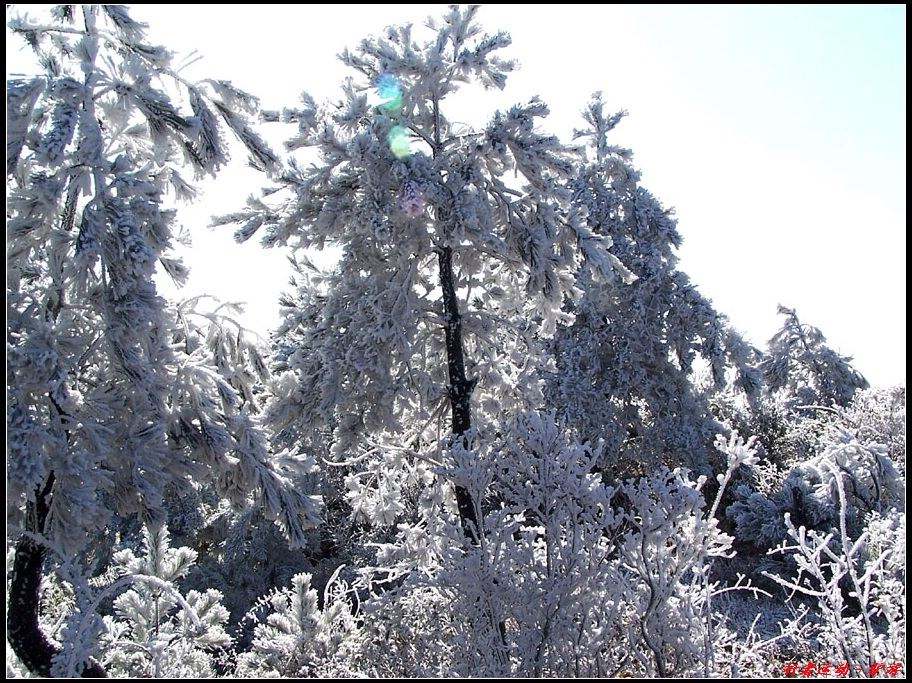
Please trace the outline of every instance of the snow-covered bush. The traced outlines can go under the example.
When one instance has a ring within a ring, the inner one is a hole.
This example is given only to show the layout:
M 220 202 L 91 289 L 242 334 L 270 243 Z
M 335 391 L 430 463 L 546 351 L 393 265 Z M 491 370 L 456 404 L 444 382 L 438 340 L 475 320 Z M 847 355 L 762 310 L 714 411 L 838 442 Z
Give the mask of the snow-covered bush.
M 530 412 L 515 417 L 501 428 L 501 437 L 492 439 L 478 435 L 471 450 L 456 442 L 449 452 L 453 462 L 446 476 L 466 487 L 485 511 L 478 551 L 449 553 L 438 577 L 439 584 L 461 619 L 464 667 L 473 660 L 473 650 L 485 657 L 484 670 L 530 676 L 579 673 L 589 652 L 605 650 L 607 634 L 592 628 L 597 623 L 611 623 L 616 605 L 601 592 L 604 585 L 612 582 L 608 556 L 614 549 L 613 533 L 617 524 L 612 506 L 613 488 L 604 484 L 594 469 L 602 450 L 575 443 L 552 415 Z
M 622 582 L 625 609 L 622 617 L 627 645 L 626 653 L 635 669 L 646 675 L 683 675 L 700 671 L 707 675 L 714 669 L 714 617 L 710 602 L 719 589 L 710 572 L 714 558 L 729 557 L 732 538 L 719 530 L 715 515 L 728 482 L 739 468 L 757 462 L 752 440 L 744 441 L 734 433 L 729 440 L 717 436 L 716 447 L 725 455 L 727 466 L 724 474 L 719 474 L 716 498 L 709 510 L 705 510 L 706 502 L 701 492 L 705 478 L 693 482 L 686 472 L 664 468 L 647 478 L 628 482 L 622 490 L 629 503 L 625 521 L 628 528 L 619 547 L 619 577 Z
M 829 413 L 818 411 L 793 412 L 780 401 L 763 394 L 750 404 L 736 392 L 727 388 L 713 394 L 710 400 L 710 406 L 713 416 L 727 427 L 742 434 L 750 434 L 756 437 L 756 446 L 759 456 L 778 466 L 788 467 L 813 455 L 818 449 L 818 437 L 823 431 L 823 425 L 829 421 Z
M 579 672 L 584 654 L 595 646 L 588 624 L 609 620 L 612 606 L 599 599 L 608 565 L 606 556 L 613 547 L 610 532 L 613 526 L 612 492 L 592 470 L 599 450 L 574 444 L 549 414 L 524 413 L 483 435 L 473 430 L 467 443 L 459 439 L 450 441 L 440 455 L 443 462 L 430 473 L 428 492 L 422 496 L 418 524 L 400 524 L 395 542 L 382 545 L 377 558 L 382 564 L 371 569 L 375 582 L 386 589 L 363 605 L 365 624 L 362 645 L 366 652 L 377 652 L 388 642 L 396 643 L 400 669 L 384 672 L 397 675 L 466 674 L 476 673 L 532 675 L 550 671 Z M 482 525 L 473 541 L 468 544 L 453 505 L 453 486 L 463 486 L 478 503 Z M 423 612 L 417 623 L 431 628 L 416 628 L 413 621 L 398 622 L 395 616 Z
M 789 514 L 795 524 L 822 531 L 835 528 L 839 515 L 837 483 L 845 487 L 847 507 L 844 513 L 851 528 L 857 528 L 868 513 L 904 508 L 905 485 L 903 476 L 888 456 L 886 446 L 861 439 L 856 432 L 837 425 L 830 425 L 819 454 L 793 466 L 784 477 L 775 477 L 779 486 L 762 488 L 755 483 L 765 477 L 763 470 L 755 470 L 754 484 L 743 483 L 735 487 L 735 500 L 726 510 L 726 515 L 735 523 L 735 534 L 740 541 L 753 543 L 760 548 L 768 548 L 779 544 L 786 536 L 785 514 Z
M 859 437 L 867 441 L 879 443 L 886 447 L 888 456 L 905 480 L 906 434 L 906 388 L 897 386 L 888 388 L 874 388 L 856 392 L 852 401 L 844 410 L 844 418 L 856 431 Z
M 238 647 L 246 647 L 252 635 L 252 627 L 242 619 L 257 599 L 273 590 L 278 585 L 288 584 L 295 574 L 303 570 L 313 571 L 314 557 L 320 555 L 320 547 L 312 542 L 304 548 L 290 547 L 286 536 L 259 509 L 251 508 L 238 512 L 222 503 L 209 518 L 188 537 L 201 556 L 186 579 L 186 585 L 201 590 L 216 588 L 224 595 L 222 602 L 230 614 Z
M 724 489 L 736 471 L 757 461 L 752 445 L 734 437 L 717 442 L 729 466 L 719 477 L 717 496 L 708 510 L 701 491 L 703 479 L 694 483 L 686 472 L 666 469 L 615 487 L 606 485 L 595 468 L 601 449 L 577 444 L 553 415 L 527 412 L 503 424 L 488 438 L 473 432 L 470 448 L 457 441 L 442 452 L 442 495 L 427 495 L 418 524 L 400 524 L 396 541 L 380 546 L 378 565 L 364 571 L 382 590 L 362 602 L 357 651 L 365 661 L 377 662 L 386 647 L 395 653 L 390 664 L 374 672 L 384 675 L 599 675 L 715 672 L 737 655 L 723 656 L 716 639 L 732 641 L 723 616 L 713 611 L 712 599 L 732 589 L 750 589 L 744 583 L 722 588 L 711 574 L 714 558 L 730 556 L 731 538 L 720 531 L 715 517 Z M 476 543 L 466 544 L 448 487 L 463 485 L 481 505 L 484 523 Z
M 197 552 L 185 547 L 173 548 L 170 544 L 170 536 L 166 526 L 149 526 L 144 531 L 142 554 L 138 556 L 127 548 L 114 554 L 114 576 L 125 576 L 134 586 L 118 596 L 113 603 L 113 615 L 104 617 L 105 630 L 100 641 L 101 661 L 111 675 L 135 677 L 211 677 L 218 672 L 218 662 L 232 642 L 226 630 L 229 613 L 221 604 L 222 594 L 215 590 L 181 592 L 179 582 L 197 560 Z
M 886 514 L 870 513 L 866 527 L 858 534 L 851 533 L 849 521 L 850 503 L 841 470 L 835 465 L 828 463 L 836 491 L 838 523 L 834 531 L 822 532 L 795 525 L 788 514 L 784 517 L 789 539 L 769 552 L 789 555 L 797 565 L 796 576 L 784 578 L 776 573 L 766 575 L 789 591 L 787 599 L 809 598 L 815 606 L 820 621 L 815 635 L 819 646 L 817 656 L 829 661 L 848 662 L 853 675 L 871 675 L 886 662 L 904 662 L 905 637 L 905 513 L 894 510 Z
M 319 604 L 317 591 L 311 587 L 311 575 L 303 573 L 294 576 L 288 588 L 277 589 L 261 600 L 259 606 L 252 611 L 251 616 L 261 622 L 256 625 L 251 650 L 239 656 L 236 674 L 245 677 L 334 677 L 350 675 L 351 653 L 346 646 L 357 627 L 352 614 L 352 607 L 347 598 L 349 587 L 338 578 L 341 565 L 327 583 L 323 591 L 322 608 Z M 271 608 L 265 618 L 255 614 L 263 608 Z

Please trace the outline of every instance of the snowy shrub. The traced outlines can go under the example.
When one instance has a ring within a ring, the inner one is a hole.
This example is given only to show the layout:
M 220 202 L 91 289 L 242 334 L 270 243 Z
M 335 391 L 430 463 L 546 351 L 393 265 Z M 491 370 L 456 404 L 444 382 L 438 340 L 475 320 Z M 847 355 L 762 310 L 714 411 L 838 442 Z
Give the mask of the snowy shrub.
M 620 570 L 625 604 L 624 627 L 628 648 L 626 653 L 635 669 L 647 675 L 682 675 L 702 671 L 707 676 L 713 669 L 714 631 L 711 601 L 719 589 L 710 574 L 713 559 L 730 556 L 732 538 L 719 530 L 715 515 L 726 486 L 740 466 L 749 466 L 757 462 L 752 440 L 744 441 L 734 434 L 727 440 L 717 436 L 716 447 L 726 456 L 727 470 L 718 476 L 719 487 L 713 504 L 707 512 L 701 491 L 705 478 L 693 482 L 685 472 L 664 468 L 648 478 L 628 482 L 622 490 L 630 502 L 625 521 L 628 528 L 620 545 Z
M 710 669 L 725 677 L 766 678 L 781 677 L 788 662 L 811 661 L 817 653 L 808 645 L 813 634 L 806 607 L 793 608 L 768 594 L 758 591 L 731 591 L 713 599 L 713 647 Z
M 838 521 L 836 530 L 825 532 L 795 526 L 787 514 L 785 520 L 789 539 L 769 552 L 790 555 L 798 566 L 794 578 L 784 578 L 776 574 L 766 574 L 789 592 L 789 598 L 810 598 L 818 611 L 820 622 L 816 635 L 820 646 L 817 655 L 830 661 L 848 662 L 854 675 L 872 675 L 875 665 L 904 661 L 905 637 L 905 514 L 894 510 L 886 515 L 871 513 L 868 527 L 857 534 L 850 533 L 848 496 L 841 473 L 837 466 L 828 463 L 836 491 Z
M 361 604 L 360 618 L 364 622 L 356 652 L 355 662 L 360 675 L 379 677 L 410 676 L 425 677 L 454 675 L 454 663 L 458 661 L 464 646 L 457 637 L 453 618 L 458 618 L 451 607 L 449 597 L 428 582 L 423 586 L 412 578 L 399 588 L 380 592 Z
M 364 673 L 375 675 L 469 675 L 486 674 L 537 675 L 556 672 L 571 675 L 597 671 L 590 652 L 608 649 L 617 607 L 602 593 L 613 571 L 608 557 L 614 547 L 615 514 L 611 506 L 612 491 L 592 469 L 600 449 L 575 444 L 550 415 L 527 412 L 498 427 L 469 433 L 469 441 L 451 440 L 439 455 L 442 461 L 428 473 L 427 486 L 419 502 L 417 522 L 399 524 L 395 541 L 379 545 L 376 564 L 362 571 L 361 585 L 371 589 L 358 614 L 364 623 L 359 639 L 360 658 L 372 664 Z M 467 540 L 453 497 L 453 487 L 462 485 L 478 503 L 482 526 Z M 387 662 L 381 655 L 388 650 L 396 654 Z
M 514 675 L 578 674 L 585 653 L 605 647 L 591 627 L 597 622 L 612 622 L 611 611 L 617 608 L 608 600 L 598 601 L 599 589 L 609 578 L 607 559 L 613 548 L 612 531 L 617 525 L 611 503 L 614 492 L 593 470 L 602 449 L 575 444 L 552 416 L 525 412 L 509 422 L 490 447 L 480 445 L 469 452 L 456 443 L 451 451 L 454 461 L 449 476 L 466 487 L 485 510 L 479 551 L 451 555 L 439 577 L 447 597 L 462 610 L 460 616 L 468 621 L 466 644 L 492 656 L 486 664 L 492 672 L 508 670 Z M 471 660 L 471 651 L 463 654 Z
M 885 514 L 871 513 L 866 522 L 867 546 L 865 550 L 867 567 L 873 566 L 873 571 L 869 598 L 875 612 L 875 625 L 881 632 L 882 657 L 887 660 L 904 661 L 906 634 L 905 630 L 906 564 L 906 542 L 905 513 L 891 511 Z
M 735 524 L 735 534 L 739 540 L 752 543 L 761 548 L 768 548 L 779 544 L 785 537 L 787 529 L 783 518 L 787 512 L 794 523 L 822 531 L 835 527 L 838 519 L 837 483 L 845 487 L 847 506 L 845 514 L 849 526 L 856 528 L 868 512 L 883 512 L 895 508 L 903 510 L 905 490 L 904 479 L 882 445 L 859 439 L 857 434 L 839 426 L 830 426 L 820 454 L 794 466 L 775 489 L 758 490 L 749 484 L 741 484 L 735 488 L 735 500 L 726 510 L 726 514 Z
M 761 396 L 749 405 L 741 396 L 729 387 L 713 394 L 710 400 L 710 408 L 714 417 L 729 428 L 743 434 L 751 434 L 755 436 L 758 455 L 779 465 L 786 465 L 805 458 L 816 450 L 802 439 L 803 434 L 796 433 L 794 427 L 796 421 L 799 416 L 789 410 L 782 403 L 767 396 Z M 827 414 L 819 413 L 802 413 L 800 417 L 818 418 Z
M 222 594 L 215 590 L 181 592 L 178 583 L 197 560 L 197 552 L 185 547 L 171 548 L 167 527 L 150 527 L 145 528 L 143 539 L 143 554 L 138 556 L 128 549 L 117 552 L 114 557 L 115 571 L 131 581 L 134 586 L 113 601 L 113 615 L 104 617 L 105 631 L 101 638 L 102 662 L 112 675 L 136 677 L 210 677 L 218 673 L 217 662 L 232 641 L 225 629 L 229 614 L 221 604 Z
M 906 433 L 906 392 L 904 387 L 893 387 L 884 389 L 874 388 L 857 392 L 844 412 L 845 420 L 854 427 L 859 437 L 867 441 L 879 443 L 885 446 L 889 457 L 904 479 L 905 475 Z
M 318 593 L 311 586 L 311 575 L 299 573 L 292 578 L 290 587 L 276 590 L 261 600 L 259 610 L 267 607 L 271 610 L 256 627 L 251 650 L 238 657 L 237 675 L 248 677 L 334 677 L 347 675 L 345 645 L 356 626 L 347 597 L 348 586 L 338 578 L 341 565 L 327 583 L 323 591 L 322 609 L 318 604 Z
M 427 496 L 419 524 L 401 524 L 395 543 L 381 545 L 377 558 L 383 564 L 364 570 L 383 590 L 361 603 L 364 622 L 359 648 L 373 663 L 387 643 L 393 643 L 396 665 L 378 669 L 384 675 L 599 675 L 715 672 L 721 665 L 713 662 L 716 640 L 727 633 L 711 599 L 732 589 L 750 589 L 742 582 L 723 589 L 710 574 L 714 558 L 730 556 L 731 538 L 720 531 L 715 517 L 721 495 L 736 470 L 757 460 L 751 444 L 734 437 L 718 442 L 729 467 L 719 478 L 718 495 L 708 511 L 701 491 L 703 479 L 694 483 L 685 472 L 666 469 L 618 487 L 606 486 L 594 468 L 602 449 L 576 444 L 552 415 L 528 412 L 497 428 L 495 437 L 472 433 L 471 448 L 458 441 L 450 444 L 446 458 L 443 497 Z M 456 517 L 448 486 L 463 485 L 484 510 L 478 542 L 467 542 Z

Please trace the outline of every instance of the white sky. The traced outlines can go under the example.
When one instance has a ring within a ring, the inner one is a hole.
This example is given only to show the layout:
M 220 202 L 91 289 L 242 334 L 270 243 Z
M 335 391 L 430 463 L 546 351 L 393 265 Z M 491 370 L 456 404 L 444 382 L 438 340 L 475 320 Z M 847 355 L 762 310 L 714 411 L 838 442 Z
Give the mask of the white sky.
M 905 6 L 792 7 L 491 5 L 479 13 L 486 31 L 508 30 L 515 43 L 506 53 L 522 63 L 503 92 L 470 91 L 456 102 L 460 120 L 479 124 L 493 110 L 539 95 L 553 108 L 548 129 L 565 136 L 579 121 L 578 113 L 592 91 L 603 90 L 608 107 L 631 113 L 616 130 L 615 142 L 631 147 L 647 187 L 668 206 L 675 206 L 685 243 L 680 252 L 681 267 L 748 338 L 761 347 L 777 327 L 776 303 L 796 307 L 804 321 L 819 326 L 835 348 L 856 358 L 856 365 L 874 385 L 905 382 L 905 204 L 906 164 Z M 445 6 L 399 5 L 221 5 L 134 5 L 133 15 L 150 24 L 150 39 L 182 54 L 196 48 L 204 57 L 186 76 L 224 78 L 259 96 L 268 109 L 292 105 L 303 88 L 319 99 L 333 97 L 347 72 L 334 55 L 390 23 L 421 22 L 428 14 L 440 15 Z M 186 260 L 193 270 L 186 295 L 205 291 L 224 299 L 248 301 L 247 324 L 265 334 L 278 320 L 278 296 L 290 276 L 284 251 L 262 249 L 255 239 L 242 246 L 231 241 L 231 228 L 207 229 L 209 215 L 235 210 L 264 183 L 259 175 L 243 167 L 244 154 L 236 154 L 232 167 L 215 181 L 206 183 L 196 205 L 181 209 L 180 218 L 191 230 L 195 245 Z M 15 38 L 7 43 L 8 73 L 32 71 L 30 53 Z M 269 138 L 278 151 L 288 129 L 279 125 Z

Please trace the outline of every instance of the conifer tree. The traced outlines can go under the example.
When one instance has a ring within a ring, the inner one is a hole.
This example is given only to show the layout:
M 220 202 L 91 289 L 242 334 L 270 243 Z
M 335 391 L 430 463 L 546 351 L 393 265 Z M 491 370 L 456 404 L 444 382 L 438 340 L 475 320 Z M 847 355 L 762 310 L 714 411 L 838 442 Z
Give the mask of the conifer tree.
M 735 369 L 734 383 L 752 397 L 759 392 L 759 374 L 753 366 L 755 350 L 745 343 L 678 267 L 676 250 L 683 242 L 672 211 L 667 209 L 642 185 L 640 173 L 631 165 L 631 151 L 610 143 L 609 135 L 626 113 L 606 114 L 600 92 L 595 95 L 582 114 L 587 125 L 574 136 L 588 142 L 588 156 L 569 183 L 573 202 L 586 217 L 586 226 L 592 233 L 612 242 L 612 252 L 633 274 L 628 283 L 597 284 L 584 278 L 579 283 L 585 294 L 575 309 L 574 324 L 561 328 L 554 345 L 557 370 L 549 386 L 549 401 L 589 439 L 603 438 L 607 444 L 606 452 L 617 462 L 625 459 L 624 452 L 637 452 L 631 462 L 641 462 L 646 453 L 659 460 L 671 454 L 676 465 L 705 466 L 702 458 L 713 451 L 713 440 L 720 427 L 711 417 L 705 395 L 693 385 L 694 361 L 699 357 L 709 365 L 715 387 L 725 386 L 728 367 Z
M 852 358 L 840 355 L 826 344 L 826 339 L 818 328 L 801 323 L 795 310 L 780 305 L 777 312 L 785 317 L 782 328 L 770 339 L 768 350 L 762 362 L 762 368 L 767 390 L 770 394 L 779 394 L 789 405 L 812 404 L 847 406 L 857 390 L 869 388 L 868 382 L 851 364 Z
M 39 628 L 38 598 L 44 560 L 60 565 L 91 554 L 90 540 L 113 518 L 135 515 L 160 525 L 166 516 L 162 498 L 167 484 L 208 483 L 236 504 L 252 503 L 251 495 L 300 543 L 317 518 L 317 502 L 290 487 L 282 465 L 269 456 L 267 439 L 257 424 L 251 384 L 266 368 L 253 339 L 218 316 L 201 317 L 191 301 L 175 308 L 159 296 L 153 277 L 158 269 L 181 283 L 188 270 L 173 254 L 175 213 L 170 199 L 192 199 L 193 189 L 181 175 L 188 166 L 199 175 L 215 173 L 227 160 L 226 131 L 233 131 L 250 153 L 253 163 L 266 170 L 276 158 L 248 124 L 256 100 L 223 81 L 188 82 L 180 74 L 168 49 L 148 43 L 144 27 L 120 5 L 60 5 L 46 24 L 15 16 L 9 26 L 33 47 L 45 72 L 39 77 L 11 80 L 8 85 L 8 398 L 8 518 L 18 532 L 7 610 L 8 640 L 24 664 L 35 674 L 48 676 L 59 650 Z M 85 675 L 105 674 L 93 661 L 84 668 Z
M 578 297 L 574 275 L 583 264 L 596 282 L 613 279 L 617 262 L 607 251 L 611 241 L 588 230 L 564 186 L 575 170 L 569 150 L 554 137 L 538 131 L 538 123 L 549 111 L 538 98 L 496 114 L 484 129 L 466 130 L 447 118 L 448 106 L 463 86 L 474 81 L 487 88 L 502 88 L 514 64 L 498 55 L 511 42 L 505 33 L 483 34 L 475 20 L 477 7 L 452 7 L 440 25 L 429 19 L 427 37 L 417 38 L 410 26 L 390 27 L 382 37 L 363 40 L 356 51 L 344 51 L 340 59 L 357 73 L 343 85 L 342 100 L 323 107 L 304 94 L 302 108 L 284 111 L 283 119 L 298 124 L 299 132 L 286 146 L 312 149 L 320 157 L 306 168 L 293 160 L 266 197 L 251 199 L 245 209 L 217 220 L 220 224 L 240 223 L 236 237 L 242 241 L 262 230 L 264 245 L 293 244 L 296 249 L 334 245 L 341 249 L 341 259 L 332 274 L 318 274 L 301 258 L 297 291 L 283 300 L 286 318 L 276 334 L 278 376 L 268 414 L 271 425 L 314 449 L 331 433 L 334 458 L 384 456 L 402 463 L 378 442 L 391 436 L 408 446 L 423 437 L 424 427 L 448 408 L 452 435 L 464 438 L 484 410 L 509 410 L 510 404 L 529 399 L 536 337 L 553 332 L 566 300 Z M 369 477 L 381 491 L 370 509 L 387 524 L 396 514 L 398 483 L 390 466 L 351 485 L 366 488 Z M 454 487 L 460 516 L 468 536 L 477 534 L 479 510 L 463 486 Z
M 197 560 L 197 553 L 186 547 L 172 547 L 167 526 L 147 526 L 143 532 L 143 554 L 138 556 L 127 548 L 115 554 L 111 573 L 121 577 L 114 583 L 131 583 L 130 589 L 118 596 L 113 603 L 114 616 L 105 617 L 104 645 L 113 655 L 106 664 L 119 675 L 147 677 L 211 677 L 215 672 L 214 661 L 232 642 L 225 628 L 230 613 L 222 605 L 222 594 L 215 589 L 181 592 L 179 584 Z

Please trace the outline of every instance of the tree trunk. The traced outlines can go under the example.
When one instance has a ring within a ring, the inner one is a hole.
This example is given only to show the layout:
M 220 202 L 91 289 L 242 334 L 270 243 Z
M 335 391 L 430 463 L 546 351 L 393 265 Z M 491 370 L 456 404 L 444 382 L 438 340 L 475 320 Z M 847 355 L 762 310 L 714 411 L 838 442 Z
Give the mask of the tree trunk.
M 449 394 L 452 416 L 452 433 L 458 437 L 465 434 L 471 426 L 470 402 L 475 383 L 466 377 L 461 321 L 452 264 L 452 248 L 445 244 L 438 249 L 438 256 L 440 279 L 443 298 L 446 349 L 449 385 Z M 456 485 L 455 489 L 457 504 L 463 529 L 467 536 L 477 542 L 480 532 L 480 528 L 475 506 L 470 494 L 464 487 Z
M 476 380 L 469 380 L 466 375 L 461 319 L 452 262 L 452 248 L 447 241 L 451 233 L 450 227 L 451 216 L 438 209 L 435 217 L 446 239 L 437 249 L 445 329 L 445 340 L 449 385 L 448 390 L 452 416 L 452 432 L 457 438 L 464 437 L 471 427 L 470 403 Z M 473 499 L 468 490 L 456 484 L 455 492 L 460 519 L 464 534 L 475 546 L 480 544 L 482 530 Z M 441 150 L 439 102 L 435 97 L 433 101 L 433 141 L 432 150 L 435 160 Z M 506 651 L 507 643 L 505 621 L 495 619 L 500 640 L 502 665 L 507 666 Z
M 39 626 L 39 593 L 43 567 L 46 551 L 45 547 L 28 536 L 24 536 L 17 541 L 9 591 L 7 614 L 7 640 L 18 657 L 31 673 L 41 677 L 50 677 L 52 660 L 59 650 L 49 640 Z M 43 530 L 49 508 L 49 500 L 55 474 L 51 473 L 43 489 L 36 492 L 36 502 L 27 504 L 27 517 L 34 532 L 39 533 Z M 81 673 L 83 677 L 106 677 L 106 672 L 97 662 L 91 660 Z
M 475 384 L 466 377 L 461 321 L 452 262 L 452 248 L 445 240 L 437 249 L 440 281 L 443 299 L 443 316 L 445 324 L 445 343 L 447 359 L 449 385 L 448 389 L 452 416 L 452 433 L 458 437 L 465 434 L 471 426 L 470 399 Z M 465 535 L 475 543 L 479 542 L 481 530 L 472 496 L 464 487 L 456 485 L 455 491 L 460 519 Z M 433 101 L 433 135 L 432 154 L 436 160 L 441 150 L 439 100 L 435 97 Z M 450 236 L 452 216 L 438 208 L 435 216 L 445 238 Z
M 470 400 L 476 382 L 466 377 L 461 322 L 452 264 L 452 248 L 448 245 L 444 245 L 438 249 L 438 256 L 441 286 L 443 298 L 447 360 L 449 383 L 449 393 L 452 415 L 452 433 L 457 437 L 464 435 L 471 428 Z M 480 541 L 481 529 L 474 502 L 470 493 L 463 486 L 455 485 L 457 505 L 464 534 L 473 543 L 477 545 Z M 506 648 L 506 627 L 504 621 L 497 621 L 497 629 L 502 646 Z

